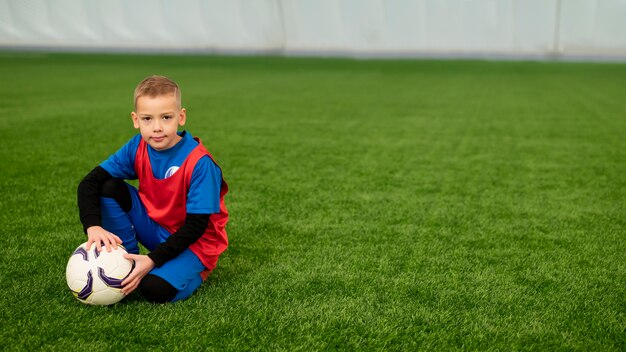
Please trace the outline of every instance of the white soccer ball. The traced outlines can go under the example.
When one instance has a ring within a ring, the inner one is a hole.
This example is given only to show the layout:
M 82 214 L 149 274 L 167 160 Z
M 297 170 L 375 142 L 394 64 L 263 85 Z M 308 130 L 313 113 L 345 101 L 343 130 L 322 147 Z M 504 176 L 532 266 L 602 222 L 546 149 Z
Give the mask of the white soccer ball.
M 130 273 L 134 267 L 134 262 L 123 257 L 128 252 L 119 244 L 117 249 L 111 249 L 111 252 L 107 252 L 103 245 L 102 251 L 98 251 L 95 244 L 92 244 L 90 250 L 86 250 L 86 243 L 83 243 L 74 251 L 69 260 L 66 269 L 66 277 L 68 286 L 76 298 L 83 303 L 95 305 L 110 305 L 118 302 L 125 296 L 121 291 L 121 283 Z

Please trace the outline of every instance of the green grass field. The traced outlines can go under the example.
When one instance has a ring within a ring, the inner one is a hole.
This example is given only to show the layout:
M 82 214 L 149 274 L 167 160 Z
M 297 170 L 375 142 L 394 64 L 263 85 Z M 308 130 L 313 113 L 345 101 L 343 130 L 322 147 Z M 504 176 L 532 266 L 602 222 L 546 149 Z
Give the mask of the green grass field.
M 5 350 L 317 350 L 467 350 L 624 351 L 626 345 L 626 64 L 452 61 L 377 61 L 330 59 L 178 56 L 72 55 L 0 52 L 0 155 L 2 175 L 0 179 L 0 349 Z M 130 118 L 134 85 L 150 73 L 168 75 L 181 85 L 189 119 L 186 128 L 205 143 L 222 167 L 231 191 L 228 196 L 230 245 L 213 275 L 189 300 L 167 305 L 150 305 L 134 294 L 112 307 L 84 306 L 71 295 L 65 284 L 65 264 L 72 250 L 85 239 L 77 216 L 76 187 L 83 176 L 135 134 Z

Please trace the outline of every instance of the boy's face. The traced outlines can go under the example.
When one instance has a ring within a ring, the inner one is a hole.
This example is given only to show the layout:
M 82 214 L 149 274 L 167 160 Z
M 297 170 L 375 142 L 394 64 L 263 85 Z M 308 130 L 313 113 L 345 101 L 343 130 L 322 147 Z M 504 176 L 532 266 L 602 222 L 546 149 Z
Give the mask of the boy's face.
M 154 97 L 142 96 L 137 99 L 136 106 L 136 111 L 131 113 L 132 120 L 135 128 L 139 129 L 142 137 L 152 148 L 158 151 L 165 150 L 174 146 L 182 138 L 177 134 L 178 126 L 183 126 L 186 121 L 186 112 L 185 108 L 179 109 L 175 96 L 173 95 L 163 95 Z

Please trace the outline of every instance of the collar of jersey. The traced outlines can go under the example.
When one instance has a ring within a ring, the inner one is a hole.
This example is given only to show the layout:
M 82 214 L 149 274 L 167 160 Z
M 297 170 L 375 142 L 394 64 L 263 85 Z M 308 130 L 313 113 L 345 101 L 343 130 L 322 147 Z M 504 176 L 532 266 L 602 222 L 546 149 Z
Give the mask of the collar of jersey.
M 176 133 L 183 138 L 170 148 L 160 151 L 155 150 L 149 145 L 147 146 L 150 156 L 159 157 L 159 158 L 164 157 L 168 157 L 177 153 L 188 140 L 193 140 L 191 134 L 184 130 Z

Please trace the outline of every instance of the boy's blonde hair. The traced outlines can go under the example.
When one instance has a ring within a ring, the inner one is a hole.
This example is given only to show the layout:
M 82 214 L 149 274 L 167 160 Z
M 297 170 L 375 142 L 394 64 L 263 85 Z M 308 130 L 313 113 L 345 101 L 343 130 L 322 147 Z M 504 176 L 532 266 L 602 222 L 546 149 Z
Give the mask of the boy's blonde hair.
M 175 82 L 164 76 L 154 75 L 147 77 L 138 84 L 134 92 L 134 103 L 135 111 L 137 108 L 137 99 L 142 96 L 156 97 L 157 96 L 173 94 L 177 101 L 177 105 L 178 109 L 181 109 L 181 92 L 179 86 Z

